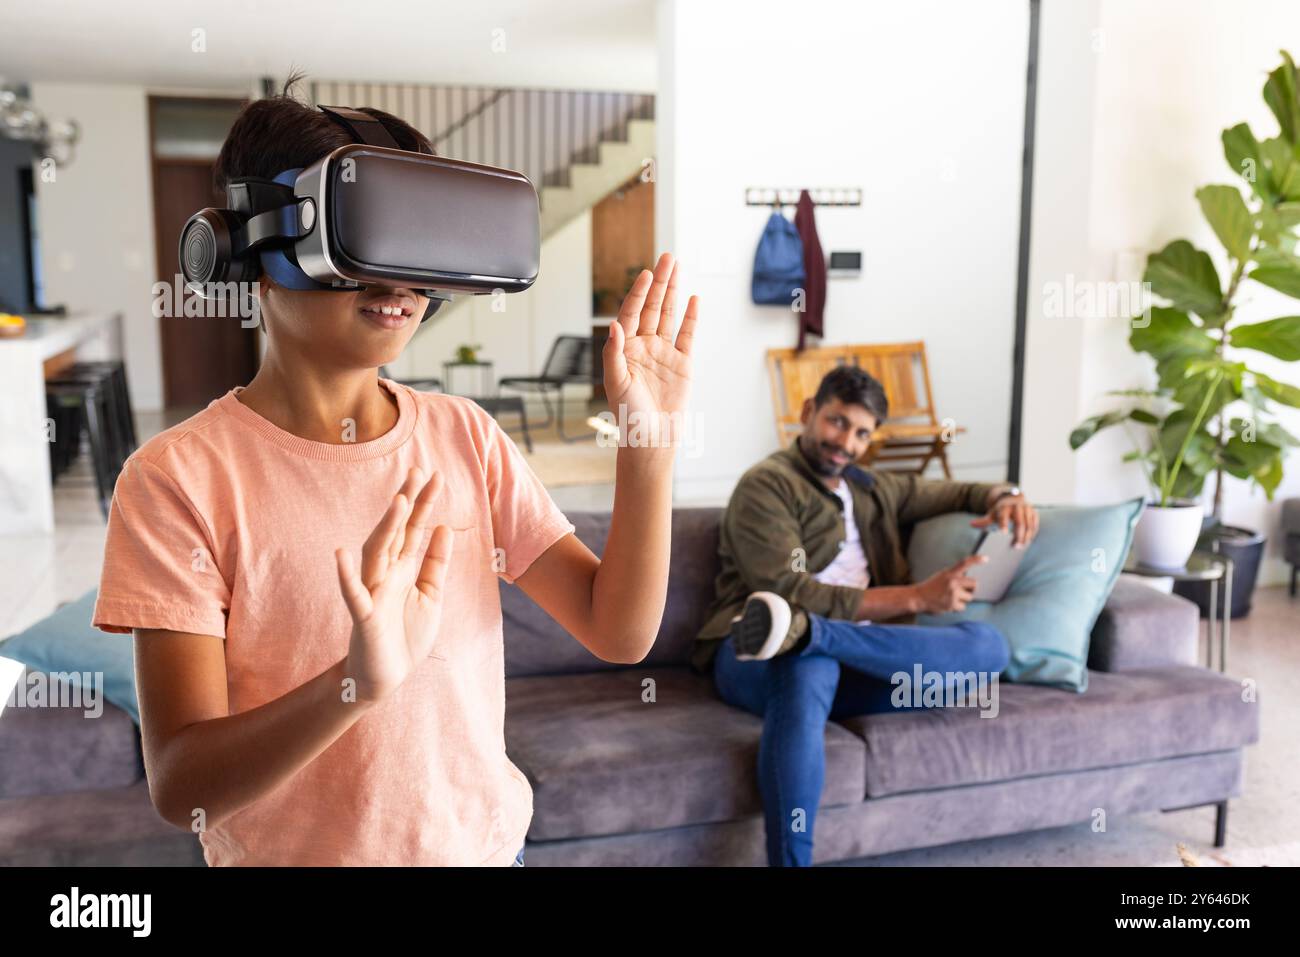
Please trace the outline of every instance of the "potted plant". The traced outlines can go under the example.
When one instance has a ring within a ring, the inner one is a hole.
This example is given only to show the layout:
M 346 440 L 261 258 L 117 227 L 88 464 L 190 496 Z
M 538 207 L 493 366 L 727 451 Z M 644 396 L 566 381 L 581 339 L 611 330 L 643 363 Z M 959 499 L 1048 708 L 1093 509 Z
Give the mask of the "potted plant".
M 482 348 L 482 344 L 463 344 L 457 347 L 454 360 L 455 364 L 474 365 L 478 363 L 478 350 Z
M 1235 553 L 1233 616 L 1246 613 L 1264 540 L 1259 533 L 1225 526 L 1221 520 L 1225 475 L 1252 482 L 1271 500 L 1282 479 L 1284 458 L 1298 441 L 1269 416 L 1271 402 L 1300 408 L 1300 388 L 1273 378 L 1235 356 L 1237 350 L 1263 353 L 1290 363 L 1300 358 L 1300 315 L 1244 324 L 1235 315 L 1239 297 L 1251 281 L 1300 298 L 1300 267 L 1296 230 L 1300 220 L 1300 81 L 1293 58 L 1283 50 L 1282 63 L 1267 77 L 1262 96 L 1279 123 L 1279 134 L 1260 142 L 1245 122 L 1222 132 L 1226 161 L 1249 187 L 1247 200 L 1235 185 L 1208 185 L 1195 193 L 1201 210 L 1223 248 L 1229 271 L 1226 286 L 1208 253 L 1179 238 L 1148 258 L 1144 278 L 1153 295 L 1166 302 L 1133 321 L 1129 345 L 1155 358 L 1158 388 L 1130 394 L 1167 407 L 1159 414 L 1142 405 L 1089 418 L 1070 435 L 1075 450 L 1099 430 L 1123 422 L 1138 422 L 1155 431 L 1152 444 L 1126 458 L 1144 460 L 1160 494 L 1147 512 L 1198 499 L 1210 474 L 1215 476 L 1212 515 L 1201 536 L 1202 546 Z M 1156 525 L 1182 526 L 1171 514 L 1144 520 L 1147 537 L 1156 535 Z
M 1132 389 L 1108 393 L 1136 400 L 1133 405 L 1088 418 L 1071 433 L 1070 444 L 1076 450 L 1102 429 L 1121 424 L 1136 423 L 1149 431 L 1145 441 L 1135 441 L 1136 448 L 1122 459 L 1141 463 L 1151 492 L 1135 533 L 1133 546 L 1141 563 L 1166 568 L 1183 567 L 1195 547 L 1203 525 L 1204 511 L 1197 497 L 1204 480 L 1204 444 L 1200 433 L 1215 392 L 1209 388 L 1194 412 L 1176 403 L 1169 389 L 1149 390 Z M 1223 377 L 1218 369 L 1207 373 L 1216 390 Z

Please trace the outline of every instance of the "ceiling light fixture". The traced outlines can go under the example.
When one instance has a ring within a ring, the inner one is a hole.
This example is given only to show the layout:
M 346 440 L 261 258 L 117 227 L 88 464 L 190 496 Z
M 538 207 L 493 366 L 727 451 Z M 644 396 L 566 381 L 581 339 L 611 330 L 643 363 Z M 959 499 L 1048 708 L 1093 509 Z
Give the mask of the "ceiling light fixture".
M 44 157 L 52 158 L 57 165 L 64 166 L 71 162 L 74 147 L 79 138 L 79 125 L 72 119 L 50 121 L 36 109 L 20 88 L 10 85 L 0 84 L 0 136 L 18 141 L 32 143 L 35 151 Z

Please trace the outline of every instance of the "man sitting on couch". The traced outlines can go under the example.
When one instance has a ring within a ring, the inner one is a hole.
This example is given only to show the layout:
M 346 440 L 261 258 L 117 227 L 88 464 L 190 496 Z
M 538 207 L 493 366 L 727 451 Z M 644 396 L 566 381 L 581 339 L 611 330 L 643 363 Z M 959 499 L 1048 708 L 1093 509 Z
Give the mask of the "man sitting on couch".
M 741 477 L 722 519 L 716 597 L 692 654 L 692 666 L 702 673 L 712 665 L 716 689 L 725 702 L 764 717 L 757 770 L 765 815 L 768 861 L 772 866 L 804 866 L 812 864 L 813 824 L 824 780 L 825 721 L 892 709 L 893 676 L 914 671 L 997 676 L 1009 662 L 1007 639 L 993 627 L 978 621 L 931 627 L 897 623 L 921 612 L 936 614 L 965 609 L 976 584 L 965 571 L 983 559 L 968 558 L 920 583 L 910 583 L 904 545 L 914 522 L 952 511 L 987 513 L 971 524 L 1013 530 L 1016 544 L 1026 546 L 1037 531 L 1037 513 L 1015 486 L 926 480 L 915 474 L 860 469 L 853 463 L 867 450 L 872 432 L 888 415 L 882 385 L 858 367 L 842 366 L 829 373 L 801 411 L 802 433 L 794 443 L 757 464 Z

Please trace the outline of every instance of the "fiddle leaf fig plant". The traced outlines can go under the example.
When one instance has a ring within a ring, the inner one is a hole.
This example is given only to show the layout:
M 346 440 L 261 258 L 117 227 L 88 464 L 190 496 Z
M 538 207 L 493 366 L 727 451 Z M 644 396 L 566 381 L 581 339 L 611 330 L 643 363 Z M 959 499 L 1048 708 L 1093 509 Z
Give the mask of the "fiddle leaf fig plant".
M 1133 319 L 1129 342 L 1133 349 L 1156 360 L 1157 389 L 1114 392 L 1132 400 L 1128 407 L 1088 418 L 1071 433 L 1070 444 L 1076 450 L 1100 430 L 1119 425 L 1144 431 L 1145 437 L 1133 436 L 1138 449 L 1124 458 L 1143 464 L 1156 501 L 1161 507 L 1199 497 L 1209 474 L 1215 474 L 1214 517 L 1220 518 L 1225 474 L 1259 485 L 1270 500 L 1282 479 L 1285 454 L 1300 442 L 1270 417 L 1273 402 L 1300 409 L 1300 388 L 1272 377 L 1225 353 L 1228 348 L 1262 353 L 1287 362 L 1300 361 L 1300 315 L 1288 315 L 1249 324 L 1236 320 L 1238 298 L 1248 280 L 1300 299 L 1300 266 L 1296 228 L 1300 223 L 1300 76 L 1291 55 L 1283 50 L 1281 64 L 1267 77 L 1262 96 L 1279 123 L 1279 135 L 1260 141 L 1245 122 L 1222 132 L 1225 159 L 1246 185 L 1246 196 L 1234 185 L 1206 185 L 1195 193 L 1203 215 L 1223 248 L 1228 266 L 1226 285 L 1208 253 L 1179 238 L 1148 258 L 1143 278 L 1154 296 L 1166 302 Z

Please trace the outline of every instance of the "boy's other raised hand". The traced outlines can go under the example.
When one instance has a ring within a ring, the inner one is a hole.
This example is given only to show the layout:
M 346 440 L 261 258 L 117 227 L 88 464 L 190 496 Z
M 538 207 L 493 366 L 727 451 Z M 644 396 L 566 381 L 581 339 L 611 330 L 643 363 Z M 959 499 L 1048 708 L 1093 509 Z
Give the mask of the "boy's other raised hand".
M 604 381 L 609 402 L 615 417 L 635 423 L 638 415 L 648 428 L 671 428 L 675 418 L 685 412 L 691 377 L 691 355 L 699 309 L 698 297 L 690 296 L 679 329 L 676 318 L 677 264 L 671 253 L 663 253 L 653 272 L 644 269 L 634 282 L 622 304 L 617 320 L 611 323 L 603 353 Z M 655 432 L 660 444 L 670 444 L 673 436 Z
M 358 699 L 376 701 L 387 696 L 427 659 L 437 636 L 441 618 L 443 589 L 452 547 L 452 533 L 446 526 L 433 524 L 434 502 L 444 483 L 436 471 L 426 480 L 421 470 L 413 467 L 363 547 L 360 573 L 350 553 L 340 548 L 335 553 L 341 591 L 353 621 L 346 671 L 356 682 Z

